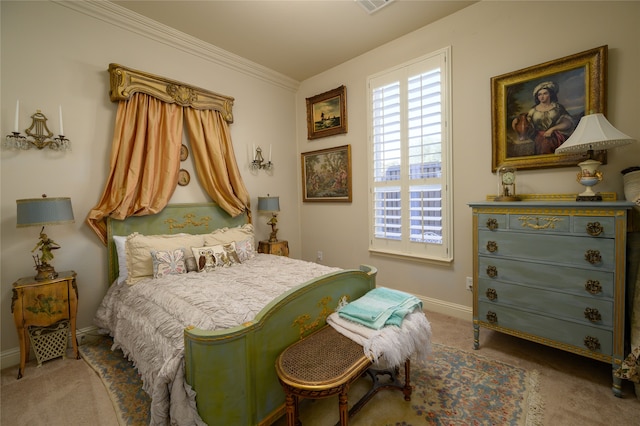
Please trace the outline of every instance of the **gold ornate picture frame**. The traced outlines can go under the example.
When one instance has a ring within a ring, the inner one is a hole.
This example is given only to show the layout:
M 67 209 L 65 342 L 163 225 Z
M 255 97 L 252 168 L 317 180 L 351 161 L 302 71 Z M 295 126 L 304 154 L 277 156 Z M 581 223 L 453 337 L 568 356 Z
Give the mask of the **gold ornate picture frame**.
M 306 99 L 308 136 L 309 140 L 325 137 L 343 133 L 347 133 L 346 87 L 344 85 L 337 88 Z
M 350 144 L 338 147 L 303 153 L 301 155 L 303 202 L 352 202 L 352 196 L 351 148 Z
M 502 166 L 510 166 L 519 169 L 531 169 L 573 166 L 586 159 L 586 153 L 557 154 L 553 152 L 562 139 L 568 138 L 583 115 L 598 113 L 606 114 L 607 58 L 608 49 L 607 45 L 491 78 L 492 112 L 492 173 Z M 548 118 L 567 114 L 573 119 L 573 127 L 566 126 L 558 135 L 557 130 L 545 128 Z M 548 104 L 541 98 L 547 95 L 557 106 L 546 115 L 540 102 Z M 606 150 L 595 153 L 601 162 L 606 163 Z

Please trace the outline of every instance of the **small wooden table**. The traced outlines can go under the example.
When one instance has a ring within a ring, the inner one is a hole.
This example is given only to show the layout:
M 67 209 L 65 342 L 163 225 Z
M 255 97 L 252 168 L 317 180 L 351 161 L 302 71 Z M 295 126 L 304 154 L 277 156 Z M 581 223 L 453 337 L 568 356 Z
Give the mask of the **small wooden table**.
M 288 257 L 289 255 L 289 250 L 288 241 L 284 240 L 279 240 L 274 242 L 268 241 L 259 241 L 258 249 L 258 253 L 271 254 Z
M 76 320 L 78 297 L 78 292 L 76 282 L 76 273 L 72 271 L 59 272 L 56 278 L 38 281 L 33 276 L 21 278 L 13 284 L 13 292 L 11 308 L 18 335 L 20 350 L 20 366 L 18 372 L 18 380 L 22 377 L 29 354 L 30 342 L 28 332 L 28 326 L 38 326 L 43 327 L 52 325 L 61 320 L 69 320 L 73 348 L 76 359 L 80 359 L 76 337 Z
M 370 370 L 371 362 L 364 354 L 362 346 L 341 334 L 330 326 L 325 326 L 316 332 L 285 349 L 276 360 L 276 372 L 286 394 L 286 417 L 288 426 L 297 426 L 301 424 L 299 420 L 298 402 L 300 398 L 315 399 L 324 398 L 339 394 L 339 402 L 340 426 L 347 426 L 349 417 L 355 414 L 381 389 L 394 388 L 402 391 L 406 400 L 410 402 L 412 389 L 410 385 L 410 360 L 405 360 L 405 383 L 401 384 L 397 378 L 398 370 Z M 348 405 L 348 392 L 350 385 L 365 373 L 369 375 L 373 382 L 372 388 L 349 410 Z M 392 381 L 379 382 L 378 375 L 391 375 Z

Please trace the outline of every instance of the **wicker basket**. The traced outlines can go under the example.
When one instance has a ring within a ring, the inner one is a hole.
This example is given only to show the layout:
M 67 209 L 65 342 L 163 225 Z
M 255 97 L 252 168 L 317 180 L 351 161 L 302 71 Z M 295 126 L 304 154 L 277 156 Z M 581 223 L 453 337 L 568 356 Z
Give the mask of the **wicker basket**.
M 29 337 L 35 352 L 38 365 L 39 367 L 45 361 L 62 356 L 64 358 L 66 354 L 68 334 L 69 332 L 69 320 L 62 320 L 50 326 L 44 327 L 29 326 Z

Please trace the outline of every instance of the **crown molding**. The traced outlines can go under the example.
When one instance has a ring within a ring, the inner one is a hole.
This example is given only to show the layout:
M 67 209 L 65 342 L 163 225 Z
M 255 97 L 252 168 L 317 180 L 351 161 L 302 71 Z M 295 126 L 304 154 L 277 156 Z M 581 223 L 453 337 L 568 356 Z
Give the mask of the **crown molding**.
M 148 18 L 108 1 L 100 0 L 69 1 L 61 0 L 50 0 L 52 2 L 131 32 L 183 51 L 195 56 L 225 67 L 234 71 L 239 72 L 294 92 L 298 90 L 300 82 L 261 65 L 222 49 Z

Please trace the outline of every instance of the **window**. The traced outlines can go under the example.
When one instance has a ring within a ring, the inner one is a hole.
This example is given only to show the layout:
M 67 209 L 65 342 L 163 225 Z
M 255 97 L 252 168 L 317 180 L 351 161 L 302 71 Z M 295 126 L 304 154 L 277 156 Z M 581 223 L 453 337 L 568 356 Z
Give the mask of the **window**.
M 370 241 L 370 251 L 445 261 L 452 261 L 451 192 L 449 86 L 450 76 L 449 63 L 450 49 L 446 48 L 370 77 L 368 81 L 369 107 L 370 175 Z

